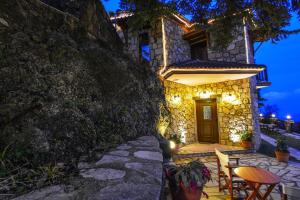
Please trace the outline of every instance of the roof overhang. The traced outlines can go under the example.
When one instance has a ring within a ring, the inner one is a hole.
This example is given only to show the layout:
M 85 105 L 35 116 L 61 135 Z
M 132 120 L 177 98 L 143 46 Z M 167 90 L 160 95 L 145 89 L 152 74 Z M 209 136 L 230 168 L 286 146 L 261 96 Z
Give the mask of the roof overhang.
M 178 68 L 170 68 L 167 70 L 160 74 L 163 78 L 163 79 L 182 84 L 193 86 L 206 84 L 215 83 L 233 80 L 243 79 L 248 78 L 254 76 L 258 73 L 264 69 L 262 68 L 256 68 L 258 69 L 250 68 L 249 69 L 245 68 L 240 69 L 234 68 L 227 69 L 221 68 L 215 68 L 211 69 L 207 68 L 203 69 L 199 68 L 200 69 L 190 68 L 192 69 L 186 68 L 182 69 Z

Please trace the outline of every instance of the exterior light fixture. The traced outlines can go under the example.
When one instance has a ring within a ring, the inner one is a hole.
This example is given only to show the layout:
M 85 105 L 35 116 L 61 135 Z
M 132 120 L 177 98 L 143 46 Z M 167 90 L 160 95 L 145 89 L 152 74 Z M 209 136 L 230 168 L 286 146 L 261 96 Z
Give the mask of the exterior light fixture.
M 178 104 L 182 101 L 181 100 L 180 96 L 176 96 L 178 95 L 172 97 L 172 101 L 174 104 Z
M 289 121 L 290 119 L 291 121 L 292 117 L 291 115 L 287 115 L 286 117 Z
M 274 118 L 277 116 L 274 114 L 272 114 L 271 117 Z
M 259 114 L 260 117 L 264 117 L 263 116 L 262 112 L 261 114 Z
M 239 102 L 236 97 L 236 96 L 230 93 L 223 96 L 223 101 L 233 104 L 238 104 Z
M 240 142 L 241 139 L 239 134 L 235 133 L 231 133 L 230 136 L 230 140 L 235 143 Z
M 206 99 L 210 98 L 211 94 L 210 92 L 204 91 L 202 92 L 200 92 L 199 95 L 200 98 Z
M 175 149 L 176 147 L 176 143 L 173 141 L 169 141 L 170 147 L 171 149 Z

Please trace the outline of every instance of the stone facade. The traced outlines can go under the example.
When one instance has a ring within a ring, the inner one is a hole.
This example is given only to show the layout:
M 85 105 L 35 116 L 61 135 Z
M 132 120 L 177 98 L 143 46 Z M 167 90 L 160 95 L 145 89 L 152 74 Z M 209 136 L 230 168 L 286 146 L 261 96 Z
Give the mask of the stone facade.
M 163 63 L 163 43 L 162 34 L 161 21 L 158 21 L 155 28 L 151 29 L 145 29 L 137 31 L 132 29 L 128 29 L 128 35 L 127 42 L 123 35 L 123 31 L 118 31 L 119 37 L 120 35 L 122 39 L 126 44 L 125 52 L 133 58 L 136 62 L 140 62 L 139 57 L 140 52 L 139 51 L 139 35 L 144 34 L 148 34 L 150 43 L 149 42 L 150 48 L 150 64 L 153 68 L 153 70 L 157 70 L 158 66 L 161 66 Z
M 191 59 L 191 55 L 190 44 L 185 39 L 184 41 L 182 37 L 185 32 L 181 26 L 176 22 L 172 20 L 168 19 L 164 19 L 163 22 L 164 22 L 164 26 L 166 42 L 166 51 L 167 65 L 172 65 L 172 64 L 184 61 Z
M 135 59 L 133 60 L 139 61 L 139 42 L 138 38 L 141 33 L 148 33 L 150 38 L 150 51 L 151 55 L 150 64 L 156 70 L 160 67 L 164 65 L 171 65 L 178 62 L 186 61 L 191 59 L 191 48 L 189 42 L 183 39 L 182 36 L 188 31 L 182 27 L 182 25 L 172 19 L 165 18 L 158 21 L 156 25 L 151 29 L 147 29 L 138 31 L 131 29 L 128 30 L 128 39 L 127 46 L 124 50 Z M 236 35 L 236 39 L 224 50 L 215 50 L 211 47 L 213 39 L 213 35 L 210 39 L 207 51 L 209 60 L 220 61 L 234 62 L 245 63 L 252 63 L 254 62 L 252 50 L 249 40 L 247 28 L 241 28 L 240 32 Z M 120 37 L 124 39 L 124 33 L 119 30 L 118 32 Z M 164 62 L 164 56 L 166 57 L 165 63 Z
M 217 110 L 219 134 L 219 143 L 227 145 L 235 145 L 231 139 L 241 130 L 246 130 L 256 135 L 257 128 L 256 118 L 256 102 L 253 102 L 253 95 L 251 87 L 252 82 L 251 78 L 238 80 L 197 86 L 188 86 L 168 81 L 165 81 L 165 92 L 168 105 L 171 115 L 171 120 L 169 132 L 180 134 L 184 139 L 187 144 L 198 142 L 197 135 L 196 115 L 195 108 L 195 102 L 194 98 L 199 98 L 199 94 L 204 91 L 211 94 L 211 98 L 217 98 Z M 235 98 L 234 101 L 226 101 L 226 95 L 228 95 L 230 94 Z M 175 96 L 181 100 L 174 101 Z
M 226 50 L 213 50 L 212 48 L 208 48 L 208 56 L 209 60 L 223 61 L 230 62 L 235 62 L 246 63 L 246 55 L 245 40 L 243 36 L 243 33 L 241 33 L 241 35 L 236 37 L 236 39 L 228 46 Z
M 250 41 L 247 27 L 243 27 L 242 29 L 241 27 L 239 33 L 237 33 L 235 38 L 226 49 L 222 50 L 215 50 L 210 47 L 208 47 L 208 58 L 209 60 L 222 61 L 230 62 L 247 63 L 254 63 L 254 60 L 252 46 L 250 43 Z M 211 44 L 213 41 L 213 36 L 211 36 Z
M 206 85 L 192 86 L 183 85 L 168 81 L 164 81 L 165 93 L 172 119 L 170 127 L 166 129 L 167 123 L 157 125 L 163 134 L 167 130 L 183 135 L 187 144 L 198 142 L 196 131 L 195 102 L 192 97 L 197 97 L 198 93 L 202 91 L 210 92 L 217 98 L 218 106 L 219 134 L 219 144 L 234 145 L 231 138 L 240 130 L 247 130 L 253 133 L 253 141 L 256 149 L 260 144 L 260 139 L 258 117 L 258 109 L 256 89 L 256 78 L 251 78 L 210 84 Z M 183 39 L 183 35 L 188 32 L 188 28 L 181 23 L 173 19 L 167 18 L 162 18 L 154 28 L 140 31 L 129 31 L 128 38 L 128 53 L 136 60 L 138 60 L 139 52 L 139 45 L 138 37 L 140 33 L 147 32 L 150 37 L 150 45 L 151 59 L 150 64 L 155 72 L 162 67 L 191 59 L 191 47 L 188 41 Z M 207 51 L 209 60 L 230 62 L 247 63 L 254 63 L 253 54 L 249 39 L 248 31 L 247 27 L 241 27 L 234 40 L 225 50 L 215 50 L 211 48 L 213 40 L 212 34 L 208 43 L 208 47 Z M 228 94 L 234 95 L 238 101 L 233 103 L 227 103 L 222 100 Z M 176 105 L 172 103 L 172 99 L 175 95 L 181 98 L 181 102 Z

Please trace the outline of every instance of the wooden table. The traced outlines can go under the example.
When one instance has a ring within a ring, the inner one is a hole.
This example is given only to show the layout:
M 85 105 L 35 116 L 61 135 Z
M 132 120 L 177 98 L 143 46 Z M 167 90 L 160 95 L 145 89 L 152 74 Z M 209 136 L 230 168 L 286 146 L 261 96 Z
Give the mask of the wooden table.
M 249 186 L 252 190 L 252 192 L 247 198 L 247 200 L 254 200 L 257 198 L 260 200 L 265 200 L 270 194 L 274 188 L 279 182 L 280 184 L 280 177 L 264 169 L 259 168 L 255 167 L 239 167 L 234 170 L 234 171 L 237 176 L 245 180 Z M 262 185 L 266 185 L 267 187 L 267 191 L 263 194 L 261 194 L 259 190 Z

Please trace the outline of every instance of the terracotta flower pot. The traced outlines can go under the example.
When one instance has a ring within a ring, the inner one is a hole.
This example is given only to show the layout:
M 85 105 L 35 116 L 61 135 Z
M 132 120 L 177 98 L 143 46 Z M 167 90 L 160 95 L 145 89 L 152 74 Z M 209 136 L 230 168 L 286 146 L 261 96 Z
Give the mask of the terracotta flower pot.
M 200 200 L 202 195 L 203 190 L 204 189 L 200 187 L 194 188 L 186 188 L 181 182 L 180 187 L 180 191 L 181 195 L 180 199 L 183 200 Z
M 275 153 L 276 157 L 279 162 L 288 162 L 289 160 L 289 153 L 287 152 L 275 151 Z
M 250 141 L 241 141 L 240 145 L 244 148 L 246 149 L 250 149 L 252 145 L 252 142 Z

